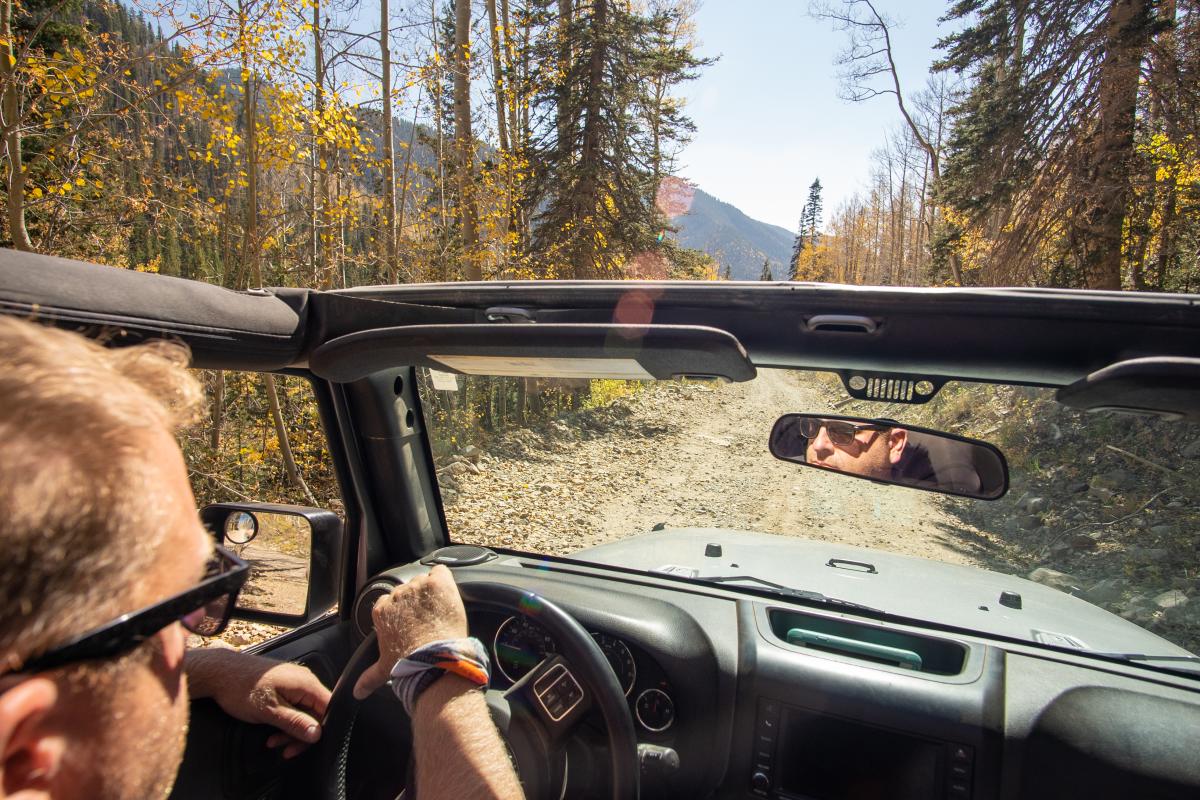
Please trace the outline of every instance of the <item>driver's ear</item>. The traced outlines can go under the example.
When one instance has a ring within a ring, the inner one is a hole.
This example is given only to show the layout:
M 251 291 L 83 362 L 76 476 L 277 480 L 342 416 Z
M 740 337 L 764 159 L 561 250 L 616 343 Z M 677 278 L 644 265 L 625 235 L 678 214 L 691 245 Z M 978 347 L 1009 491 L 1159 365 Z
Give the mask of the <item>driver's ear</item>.
M 56 683 L 44 677 L 34 677 L 21 682 L 0 694 L 0 795 L 3 800 L 38 800 L 51 796 L 54 779 L 62 762 L 65 742 L 61 736 L 47 730 L 44 722 L 59 702 L 59 693 Z
M 892 428 L 889 433 L 888 437 L 889 459 L 891 464 L 897 464 L 901 459 L 907 443 L 907 430 L 902 428 Z
M 182 669 L 186 648 L 186 634 L 181 624 L 177 623 L 163 629 L 156 634 L 160 641 L 163 663 L 167 671 L 174 673 Z

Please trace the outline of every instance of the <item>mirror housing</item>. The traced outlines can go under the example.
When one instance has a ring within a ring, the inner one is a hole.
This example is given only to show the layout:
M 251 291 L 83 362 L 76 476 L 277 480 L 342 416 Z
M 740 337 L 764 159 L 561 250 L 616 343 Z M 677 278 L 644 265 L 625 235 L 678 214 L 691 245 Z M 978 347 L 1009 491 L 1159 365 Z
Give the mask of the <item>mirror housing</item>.
M 779 417 L 771 431 L 769 446 L 772 455 L 786 461 L 877 482 L 978 499 L 994 500 L 1003 496 L 1008 490 L 1008 469 L 1003 454 L 992 444 L 936 430 L 900 424 L 894 420 L 796 413 Z
M 261 527 L 258 514 L 272 514 L 303 518 L 311 532 L 306 601 L 303 613 L 292 614 L 242 608 L 240 601 L 231 618 L 253 622 L 292 627 L 304 624 L 323 615 L 335 606 L 338 600 L 343 532 L 342 520 L 331 511 L 303 506 L 262 503 L 219 503 L 208 505 L 200 511 L 201 521 L 219 543 L 239 545 L 248 543 L 256 538 Z

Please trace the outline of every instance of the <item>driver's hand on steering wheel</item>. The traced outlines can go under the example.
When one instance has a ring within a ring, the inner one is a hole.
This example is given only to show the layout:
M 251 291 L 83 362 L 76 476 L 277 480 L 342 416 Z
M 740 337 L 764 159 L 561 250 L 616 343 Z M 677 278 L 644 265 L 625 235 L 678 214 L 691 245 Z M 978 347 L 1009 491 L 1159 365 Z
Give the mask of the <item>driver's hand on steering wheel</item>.
M 468 634 L 466 613 L 456 584 L 448 568 L 442 565 L 435 565 L 428 574 L 419 576 L 397 587 L 375 603 L 372 614 L 380 652 L 380 658 L 362 673 L 353 690 L 354 698 L 362 700 L 389 680 L 392 668 L 398 661 L 429 642 L 465 638 Z

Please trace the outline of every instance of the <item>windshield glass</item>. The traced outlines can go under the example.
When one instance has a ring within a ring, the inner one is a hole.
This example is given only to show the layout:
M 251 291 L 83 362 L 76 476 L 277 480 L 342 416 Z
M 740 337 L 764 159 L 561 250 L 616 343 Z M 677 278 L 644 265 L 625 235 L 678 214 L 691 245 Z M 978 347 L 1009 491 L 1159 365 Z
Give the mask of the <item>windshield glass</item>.
M 833 374 L 761 369 L 757 379 L 741 384 L 529 379 L 433 374 L 423 370 L 421 384 L 450 536 L 453 541 L 585 559 L 697 578 L 744 576 L 748 585 L 780 585 L 902 614 L 1048 643 L 1105 652 L 1183 655 L 1121 620 L 1127 620 L 1192 652 L 1200 651 L 1200 616 L 1187 597 L 1197 590 L 1200 559 L 1189 535 L 1199 518 L 1190 471 L 1200 447 L 1178 424 L 1123 416 L 1083 414 L 1056 404 L 1050 390 L 1010 386 L 950 383 L 926 405 L 854 401 Z M 998 501 L 975 500 L 852 478 L 776 459 L 768 452 L 768 436 L 777 417 L 797 411 L 886 418 L 996 443 L 1008 459 L 1012 488 Z M 878 582 L 845 580 L 847 573 L 825 565 L 830 557 L 865 562 L 877 568 Z M 1035 582 L 1036 588 L 1016 580 L 889 558 L 892 554 L 985 569 Z M 1097 617 L 1068 593 L 1123 619 Z M 1020 595 L 1020 610 L 999 602 L 1002 590 Z M 817 549 L 785 548 L 803 542 L 823 543 Z M 719 545 L 720 556 L 706 555 L 707 545 Z

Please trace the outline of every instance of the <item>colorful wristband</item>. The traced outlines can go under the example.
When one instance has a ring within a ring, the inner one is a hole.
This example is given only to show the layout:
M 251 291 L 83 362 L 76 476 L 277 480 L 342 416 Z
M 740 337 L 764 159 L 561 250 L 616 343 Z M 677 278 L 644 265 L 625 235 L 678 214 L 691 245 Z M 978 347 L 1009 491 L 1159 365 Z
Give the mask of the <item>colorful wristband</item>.
M 409 716 L 413 715 L 417 698 L 427 688 L 445 673 L 451 673 L 459 676 L 481 688 L 486 688 L 489 683 L 489 661 L 486 648 L 477 638 L 470 638 L 431 642 L 419 648 L 397 662 L 391 671 L 391 686 Z

